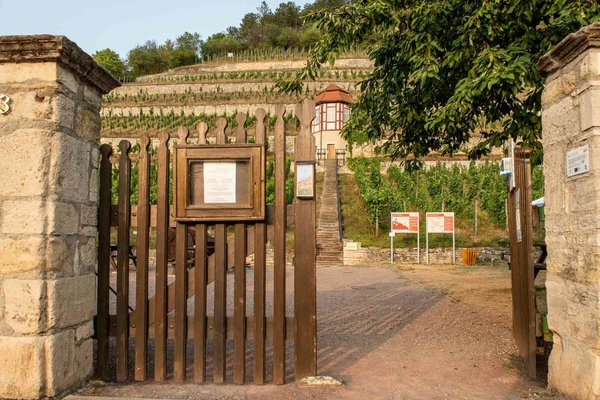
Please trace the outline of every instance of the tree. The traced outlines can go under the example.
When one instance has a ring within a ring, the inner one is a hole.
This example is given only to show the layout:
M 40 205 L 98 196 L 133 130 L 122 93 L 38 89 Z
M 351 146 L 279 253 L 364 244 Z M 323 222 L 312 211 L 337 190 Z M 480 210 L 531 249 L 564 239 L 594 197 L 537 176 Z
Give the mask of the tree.
M 147 41 L 144 45 L 138 46 L 131 50 L 128 55 L 128 62 L 133 75 L 137 76 L 160 73 L 170 68 L 172 61 L 173 50 L 174 46 L 172 42 L 168 41 L 164 44 L 159 46 L 155 41 Z
M 469 155 L 473 158 L 488 154 L 493 147 L 501 146 L 508 138 L 513 138 L 532 148 L 539 161 L 541 154 L 541 125 L 540 116 L 543 81 L 536 68 L 538 59 L 568 34 L 600 18 L 600 6 L 596 0 L 452 0 L 440 1 L 417 0 L 357 0 L 336 8 L 326 8 L 308 15 L 308 19 L 322 34 L 313 46 L 306 67 L 293 81 L 278 83 L 281 89 L 288 92 L 301 90 L 303 81 L 314 79 L 319 68 L 324 64 L 333 61 L 343 50 L 362 45 L 374 63 L 374 69 L 360 85 L 361 94 L 352 108 L 352 114 L 342 133 L 350 140 L 356 142 L 384 139 L 383 149 L 394 158 L 410 159 L 408 168 L 420 166 L 419 158 L 433 151 L 452 154 L 468 142 L 474 132 L 481 132 L 483 141 L 470 150 Z
M 178 37 L 175 42 L 173 51 L 171 67 L 177 67 L 194 64 L 197 62 L 198 56 L 201 50 L 202 42 L 198 33 L 192 33 L 186 32 Z
M 118 78 L 122 78 L 125 74 L 126 70 L 125 63 L 121 59 L 118 53 L 108 48 L 98 51 L 92 55 L 92 58 L 101 65 L 109 72 L 114 76 Z

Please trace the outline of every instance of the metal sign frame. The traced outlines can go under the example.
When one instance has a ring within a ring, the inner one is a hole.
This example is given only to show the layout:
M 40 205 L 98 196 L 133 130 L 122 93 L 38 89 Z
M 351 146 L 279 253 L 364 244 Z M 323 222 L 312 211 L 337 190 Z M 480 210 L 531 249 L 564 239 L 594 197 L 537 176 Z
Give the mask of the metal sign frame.
M 394 239 L 396 233 L 405 234 L 417 234 L 417 261 L 420 265 L 421 261 L 420 254 L 420 212 L 392 212 L 390 215 L 390 234 L 389 232 L 391 246 L 390 247 L 390 262 L 393 263 L 394 261 Z M 409 229 L 409 231 L 394 231 L 393 226 L 394 215 L 405 216 L 409 218 L 417 218 L 417 228 L 416 232 Z
M 452 256 L 452 263 L 455 264 L 456 262 L 456 247 L 455 234 L 456 230 L 455 225 L 455 212 L 427 212 L 426 215 L 426 262 L 429 266 L 430 262 L 429 251 L 429 233 L 440 234 L 452 234 L 452 249 L 453 247 Z M 441 232 L 430 232 L 429 219 L 432 217 L 442 217 L 445 219 L 451 216 L 452 220 L 452 232 L 443 231 Z

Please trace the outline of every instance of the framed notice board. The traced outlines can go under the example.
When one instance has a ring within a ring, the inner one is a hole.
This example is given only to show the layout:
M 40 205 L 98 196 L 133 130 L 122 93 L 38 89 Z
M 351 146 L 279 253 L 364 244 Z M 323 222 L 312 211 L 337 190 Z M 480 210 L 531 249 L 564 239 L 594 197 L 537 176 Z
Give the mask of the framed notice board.
M 264 149 L 262 145 L 241 144 L 237 145 L 204 145 L 198 146 L 188 145 L 175 147 L 175 217 L 178 221 L 201 222 L 236 221 L 244 220 L 259 221 L 265 219 L 265 204 L 264 183 L 262 182 L 264 163 Z

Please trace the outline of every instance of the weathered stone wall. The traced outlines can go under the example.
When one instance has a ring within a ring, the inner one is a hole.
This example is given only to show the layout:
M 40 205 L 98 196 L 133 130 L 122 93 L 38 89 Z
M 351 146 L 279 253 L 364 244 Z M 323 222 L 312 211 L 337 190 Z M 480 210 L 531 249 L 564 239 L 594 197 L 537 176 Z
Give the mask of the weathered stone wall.
M 599 274 L 600 264 L 600 24 L 594 24 L 568 37 L 539 62 L 540 71 L 547 77 L 542 110 L 544 156 L 546 235 L 548 250 L 547 267 L 548 323 L 554 334 L 554 345 L 549 363 L 549 386 L 579 399 L 600 399 L 600 278 Z M 589 172 L 576 176 L 566 177 L 566 152 L 582 145 L 589 145 Z
M 35 398 L 60 395 L 89 376 L 92 372 L 93 318 L 95 311 L 95 284 L 98 145 L 100 126 L 99 114 L 102 94 L 118 84 L 73 43 L 63 37 L 45 36 L 0 37 L 0 93 L 11 98 L 11 112 L 0 116 L 0 272 L 0 397 L 15 398 Z
M 390 263 L 390 248 L 364 248 L 357 242 L 348 241 L 344 243 L 343 254 L 343 265 L 369 265 L 373 263 Z M 477 248 L 477 265 L 508 265 L 510 258 L 510 254 L 509 249 L 503 248 L 498 248 L 485 247 L 481 248 Z M 430 248 L 429 254 L 431 263 L 436 264 L 452 264 L 452 248 Z M 401 263 L 417 263 L 417 247 L 413 248 L 394 248 L 394 262 Z M 462 264 L 462 248 L 456 248 L 456 264 Z M 426 263 L 426 255 L 425 248 L 422 247 L 420 253 L 422 263 Z

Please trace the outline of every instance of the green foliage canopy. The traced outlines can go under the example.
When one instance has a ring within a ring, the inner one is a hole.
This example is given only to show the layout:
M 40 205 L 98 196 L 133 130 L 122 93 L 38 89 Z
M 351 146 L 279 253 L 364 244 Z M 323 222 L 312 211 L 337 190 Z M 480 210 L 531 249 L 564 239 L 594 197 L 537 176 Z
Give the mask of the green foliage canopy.
M 484 139 L 468 152 L 472 159 L 487 154 L 495 147 L 500 146 L 510 137 L 533 149 L 535 162 L 541 158 L 541 126 L 540 115 L 543 81 L 536 68 L 539 58 L 568 34 L 592 22 L 600 20 L 600 6 L 596 0 L 453 0 L 439 1 L 417 0 L 355 0 L 341 7 L 318 10 L 308 15 L 308 19 L 322 35 L 312 47 L 306 67 L 293 81 L 278 83 L 283 91 L 299 91 L 303 81 L 314 79 L 322 65 L 332 61 L 346 49 L 362 45 L 374 63 L 374 71 L 360 85 L 362 93 L 352 108 L 352 115 L 343 133 L 350 142 L 363 142 L 384 139 L 383 150 L 394 158 L 409 159 L 407 167 L 419 167 L 419 158 L 433 151 L 450 154 L 462 149 L 474 132 L 480 132 Z
M 126 67 L 124 61 L 120 57 L 118 53 L 108 48 L 98 51 L 92 55 L 92 58 L 114 76 L 118 78 L 122 78 L 126 71 Z

